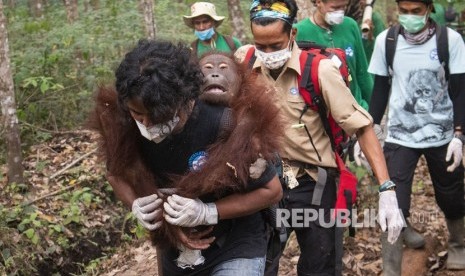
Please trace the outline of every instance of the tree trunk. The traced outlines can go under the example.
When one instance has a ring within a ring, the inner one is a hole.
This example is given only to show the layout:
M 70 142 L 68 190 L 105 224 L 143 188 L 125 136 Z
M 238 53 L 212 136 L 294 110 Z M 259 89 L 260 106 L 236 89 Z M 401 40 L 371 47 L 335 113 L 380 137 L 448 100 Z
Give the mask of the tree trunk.
M 7 35 L 6 20 L 3 10 L 3 2 L 0 0 L 0 99 L 3 124 L 5 131 L 5 140 L 7 151 L 8 183 L 24 183 L 23 172 L 21 146 L 20 131 L 16 114 L 16 107 L 13 81 L 9 56 L 8 33 Z
M 42 0 L 36 0 L 29 2 L 30 4 L 30 10 L 33 17 L 38 18 L 43 18 L 43 14 L 44 4 Z
M 296 0 L 297 5 L 299 9 L 297 15 L 297 20 L 299 21 L 306 18 L 310 17 L 314 11 L 315 8 L 312 2 L 313 1 L 305 0 Z
M 90 4 L 94 10 L 98 10 L 100 8 L 100 4 L 99 0 L 90 0 Z
M 71 5 L 73 21 L 77 20 L 79 16 L 78 11 L 78 0 L 71 0 Z
M 150 39 L 154 39 L 156 35 L 156 29 L 153 10 L 153 0 L 141 0 L 139 1 L 140 9 L 144 17 L 144 22 L 146 34 L 146 37 Z
M 67 19 L 69 23 L 73 23 L 74 21 L 78 19 L 78 0 L 63 0 L 66 9 L 67 15 Z
M 85 0 L 84 3 L 84 10 L 85 12 L 89 12 L 91 10 L 98 10 L 100 6 L 98 0 Z
M 228 4 L 229 16 L 231 20 L 231 24 L 233 29 L 232 35 L 237 38 L 243 43 L 245 43 L 246 39 L 245 23 L 244 22 L 242 10 L 240 6 L 240 0 L 228 0 L 227 3 Z
M 7 6 L 10 8 L 15 8 L 16 6 L 16 0 L 8 0 L 7 2 Z

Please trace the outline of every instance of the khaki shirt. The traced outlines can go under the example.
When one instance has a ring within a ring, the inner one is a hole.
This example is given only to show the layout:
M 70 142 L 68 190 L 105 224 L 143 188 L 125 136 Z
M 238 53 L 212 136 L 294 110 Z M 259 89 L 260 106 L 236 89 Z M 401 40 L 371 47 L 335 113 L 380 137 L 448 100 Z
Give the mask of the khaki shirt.
M 300 117 L 305 106 L 304 99 L 299 95 L 297 77 L 301 74 L 299 58 L 301 51 L 294 42 L 291 58 L 286 63 L 283 70 L 276 80 L 271 77 L 267 68 L 263 66 L 258 58 L 252 68 L 261 71 L 263 77 L 270 83 L 274 85 L 276 92 L 276 103 L 280 109 L 285 123 L 285 133 L 283 151 L 281 155 L 284 160 L 293 160 L 318 166 L 329 167 L 336 167 L 335 156 L 332 150 L 330 141 L 325 131 L 318 112 L 310 109 L 303 113 L 301 120 L 307 127 L 315 146 L 314 148 L 304 127 L 298 127 Z M 318 78 L 323 97 L 328 109 L 336 121 L 348 135 L 352 135 L 359 129 L 372 124 L 372 118 L 356 101 L 342 78 L 339 71 L 334 62 L 328 59 L 320 60 L 318 71 Z M 243 61 L 248 50 L 253 45 L 245 45 L 238 49 L 235 55 L 239 61 Z M 303 171 L 293 167 L 294 175 L 301 175 Z M 315 171 L 306 171 L 315 179 Z M 321 162 L 318 157 L 317 151 L 321 158 Z

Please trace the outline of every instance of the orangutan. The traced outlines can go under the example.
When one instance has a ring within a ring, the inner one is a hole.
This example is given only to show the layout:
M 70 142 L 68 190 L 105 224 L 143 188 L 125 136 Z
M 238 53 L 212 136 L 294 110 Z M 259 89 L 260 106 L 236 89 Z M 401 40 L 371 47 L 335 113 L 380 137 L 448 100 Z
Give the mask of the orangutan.
M 258 159 L 272 160 L 279 149 L 283 129 L 277 108 L 273 103 L 272 89 L 264 84 L 256 74 L 246 74 L 246 68 L 241 67 L 231 56 L 218 53 L 213 53 L 203 57 L 199 62 L 205 78 L 200 98 L 208 102 L 231 107 L 231 118 L 226 123 L 225 130 L 208 149 L 208 161 L 202 167 L 202 171 L 191 171 L 183 175 L 174 176 L 170 179 L 176 189 L 176 193 L 184 197 L 195 198 L 209 194 L 221 196 L 227 193 L 245 191 L 250 177 L 249 167 Z M 139 197 L 147 196 L 167 187 L 156 172 L 150 171 L 142 160 L 138 145 L 142 138 L 135 123 L 127 124 L 127 120 L 132 120 L 124 109 L 118 103 L 116 89 L 110 86 L 99 86 L 95 100 L 96 105 L 90 117 L 90 128 L 100 133 L 100 153 L 110 175 L 125 179 L 120 185 L 112 185 L 117 197 L 129 187 Z M 176 245 L 175 229 L 179 227 L 164 223 L 161 228 L 151 232 L 152 241 L 156 246 Z

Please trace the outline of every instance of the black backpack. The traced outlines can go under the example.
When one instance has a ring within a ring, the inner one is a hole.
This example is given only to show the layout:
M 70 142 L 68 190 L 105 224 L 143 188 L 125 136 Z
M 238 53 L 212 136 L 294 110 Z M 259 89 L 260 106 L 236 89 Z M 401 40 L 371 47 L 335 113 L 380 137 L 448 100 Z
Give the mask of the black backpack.
M 441 64 L 445 71 L 445 76 L 447 82 L 450 74 L 449 69 L 449 52 L 447 30 L 447 26 L 442 26 L 436 25 L 436 36 L 437 52 L 440 64 Z M 397 24 L 389 28 L 386 38 L 385 42 L 386 50 L 385 54 L 386 56 L 386 60 L 390 77 L 392 77 L 393 67 L 393 62 L 396 49 L 397 39 L 400 32 L 400 26 L 401 25 Z

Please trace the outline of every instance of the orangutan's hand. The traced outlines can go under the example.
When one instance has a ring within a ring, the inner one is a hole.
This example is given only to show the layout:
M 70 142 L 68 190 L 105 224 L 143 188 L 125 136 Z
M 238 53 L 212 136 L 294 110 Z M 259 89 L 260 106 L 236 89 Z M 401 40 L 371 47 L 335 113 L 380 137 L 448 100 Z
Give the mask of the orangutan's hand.
M 177 239 L 181 244 L 187 248 L 194 250 L 203 250 L 208 248 L 214 241 L 216 237 L 205 237 L 212 232 L 214 226 L 211 226 L 202 231 L 198 231 L 194 228 L 185 228 L 177 227 L 175 232 Z

